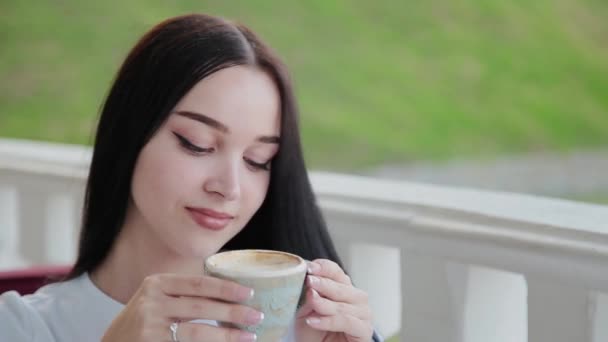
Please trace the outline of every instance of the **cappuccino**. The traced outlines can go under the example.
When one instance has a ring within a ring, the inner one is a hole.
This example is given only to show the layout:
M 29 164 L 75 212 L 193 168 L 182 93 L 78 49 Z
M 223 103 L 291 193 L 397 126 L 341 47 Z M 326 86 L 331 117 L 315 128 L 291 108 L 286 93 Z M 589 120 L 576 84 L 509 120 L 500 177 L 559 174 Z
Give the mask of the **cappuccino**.
M 295 316 L 298 304 L 302 298 L 307 266 L 306 261 L 299 256 L 279 251 L 261 250 L 236 250 L 215 254 L 206 259 L 204 266 L 207 275 L 229 280 L 254 289 L 254 296 L 243 304 L 254 308 L 264 313 L 264 320 L 256 326 L 247 326 L 222 322 L 218 322 L 220 326 L 243 329 L 257 334 L 257 342 L 275 342 L 280 340 L 286 333 Z
M 208 259 L 206 267 L 217 270 L 221 269 L 225 271 L 239 273 L 243 275 L 249 274 L 253 276 L 265 276 L 280 275 L 290 269 L 296 268 L 302 265 L 302 261 L 299 257 L 281 252 L 257 250 L 242 250 L 240 251 L 226 252 L 215 255 Z

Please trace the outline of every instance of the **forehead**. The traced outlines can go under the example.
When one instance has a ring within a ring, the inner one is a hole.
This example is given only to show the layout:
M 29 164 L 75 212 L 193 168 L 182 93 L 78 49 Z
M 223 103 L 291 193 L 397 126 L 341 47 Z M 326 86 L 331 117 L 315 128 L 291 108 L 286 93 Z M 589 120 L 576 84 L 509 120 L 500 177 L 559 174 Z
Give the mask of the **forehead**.
M 199 82 L 179 101 L 174 110 L 179 111 L 189 111 L 198 112 L 222 122 L 232 130 L 241 130 L 256 131 L 260 134 L 278 134 L 280 130 L 280 97 L 275 83 L 267 73 L 257 68 L 249 66 L 234 66 L 217 71 Z

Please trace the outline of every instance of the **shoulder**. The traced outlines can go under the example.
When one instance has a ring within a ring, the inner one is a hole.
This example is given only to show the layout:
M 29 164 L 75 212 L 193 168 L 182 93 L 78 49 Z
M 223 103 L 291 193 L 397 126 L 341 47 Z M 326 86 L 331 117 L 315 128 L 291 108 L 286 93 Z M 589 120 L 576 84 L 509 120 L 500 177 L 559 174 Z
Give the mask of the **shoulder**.
M 19 341 L 34 341 L 32 317 L 34 313 L 33 309 L 28 304 L 24 299 L 24 298 L 14 291 L 10 291 L 0 295 L 0 336 L 2 340 L 21 342 Z
M 55 312 L 60 301 L 61 294 L 64 290 L 64 285 L 59 283 L 44 286 L 35 293 L 30 295 L 21 296 L 18 292 L 14 291 L 6 292 L 0 295 L 0 340 L 4 340 L 17 342 L 24 341 L 42 341 L 46 342 L 55 340 L 48 324 L 48 316 L 52 316 Z

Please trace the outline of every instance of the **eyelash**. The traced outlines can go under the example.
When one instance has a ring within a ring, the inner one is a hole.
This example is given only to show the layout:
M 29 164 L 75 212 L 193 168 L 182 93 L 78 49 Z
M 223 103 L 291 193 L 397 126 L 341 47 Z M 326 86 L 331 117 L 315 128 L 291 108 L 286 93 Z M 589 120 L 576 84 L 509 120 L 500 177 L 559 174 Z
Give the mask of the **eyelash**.
M 212 148 L 202 148 L 193 144 L 188 140 L 184 137 L 174 132 L 173 132 L 182 147 L 186 149 L 191 153 L 195 155 L 201 155 L 201 154 L 213 152 L 215 150 Z
M 213 152 L 216 150 L 213 148 L 204 148 L 197 146 L 193 144 L 188 140 L 184 137 L 179 134 L 172 132 L 178 140 L 180 145 L 184 148 L 191 154 L 198 156 Z M 254 168 L 253 172 L 254 171 L 269 171 L 271 162 L 269 161 L 265 163 L 258 163 L 248 158 L 244 158 L 245 162 L 250 166 Z
M 263 164 L 257 163 L 247 158 L 244 158 L 245 161 L 252 167 L 257 171 L 258 170 L 265 171 L 269 171 L 271 162 L 269 161 Z

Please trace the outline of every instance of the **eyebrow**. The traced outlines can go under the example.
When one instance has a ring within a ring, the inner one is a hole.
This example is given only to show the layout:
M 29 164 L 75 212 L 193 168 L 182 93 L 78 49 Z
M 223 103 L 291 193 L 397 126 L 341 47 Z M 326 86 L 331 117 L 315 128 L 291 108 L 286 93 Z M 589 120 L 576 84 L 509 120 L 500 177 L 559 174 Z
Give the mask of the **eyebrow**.
M 225 134 L 230 134 L 230 130 L 227 126 L 220 122 L 210 117 L 203 114 L 189 111 L 174 111 L 173 113 L 202 123 Z M 263 143 L 275 144 L 279 144 L 280 140 L 280 136 L 260 136 L 256 138 L 256 141 Z

